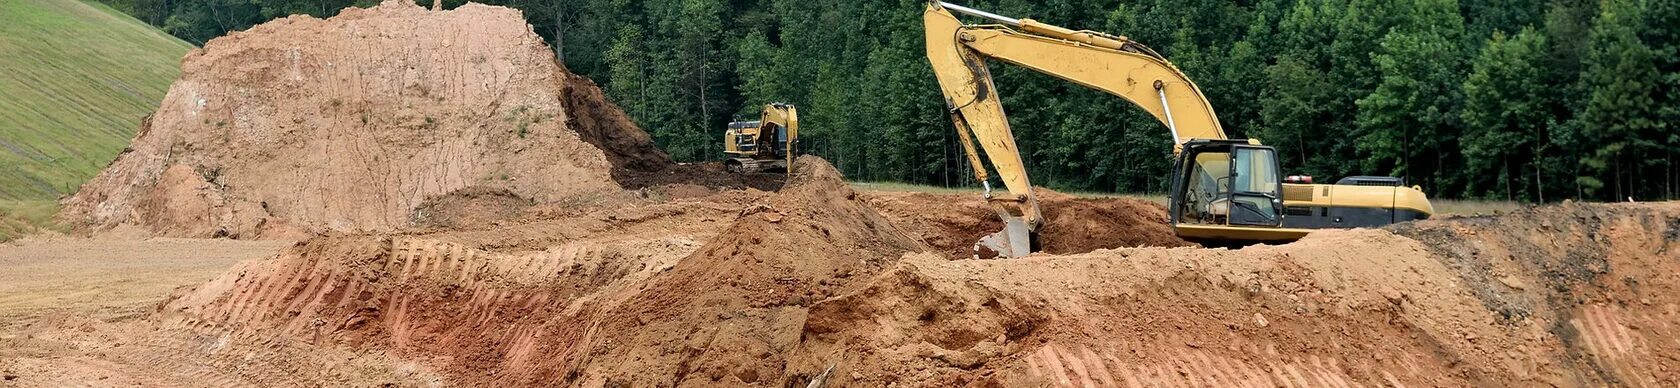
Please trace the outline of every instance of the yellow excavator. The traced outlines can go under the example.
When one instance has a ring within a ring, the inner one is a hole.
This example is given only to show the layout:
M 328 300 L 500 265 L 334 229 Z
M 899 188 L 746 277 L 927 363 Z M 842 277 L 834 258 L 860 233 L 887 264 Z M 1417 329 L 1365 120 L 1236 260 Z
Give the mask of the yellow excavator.
M 726 159 L 724 163 L 727 170 L 736 173 L 753 173 L 771 171 L 786 171 L 796 156 L 798 143 L 798 119 L 797 108 L 793 105 L 781 103 L 771 103 L 763 107 L 759 120 L 732 122 L 728 124 L 724 139 Z
M 1404 187 L 1398 177 L 1348 177 L 1334 185 L 1311 184 L 1310 178 L 1282 177 L 1276 151 L 1254 139 L 1229 139 L 1211 106 L 1197 85 L 1159 53 L 1125 37 L 1090 31 L 1077 31 L 1026 19 L 1010 18 L 941 1 L 931 1 L 924 12 L 926 53 L 944 95 L 950 115 L 985 199 L 1004 221 L 1004 230 L 984 237 L 975 246 L 977 258 L 983 248 L 1005 257 L 1022 257 L 1035 250 L 1036 233 L 1044 219 L 987 66 L 987 60 L 1000 60 L 1114 95 L 1152 114 L 1167 127 L 1173 137 L 1175 159 L 1169 197 L 1170 220 L 1178 236 L 1205 244 L 1220 245 L 1294 241 L 1314 229 L 1376 226 L 1430 217 L 1434 209 L 1419 187 Z M 993 192 L 980 150 L 1008 191 L 1004 193 Z M 965 24 L 954 13 L 985 19 L 990 24 Z

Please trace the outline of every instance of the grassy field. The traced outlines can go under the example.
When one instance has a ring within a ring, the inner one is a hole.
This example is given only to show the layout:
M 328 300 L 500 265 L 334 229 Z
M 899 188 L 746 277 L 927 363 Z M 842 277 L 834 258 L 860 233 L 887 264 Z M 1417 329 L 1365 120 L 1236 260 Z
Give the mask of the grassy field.
M 1436 209 L 1435 217 L 1458 216 L 1494 215 L 1518 209 L 1524 204 L 1506 201 L 1456 200 L 1432 199 L 1431 203 Z M 889 182 L 852 182 L 852 186 L 858 190 L 869 191 L 902 192 L 921 192 L 946 194 L 955 193 L 979 193 L 979 189 L 952 188 Z M 1165 194 L 1130 194 L 1083 192 L 1063 192 L 1074 196 L 1090 198 L 1124 197 L 1141 199 L 1165 205 L 1167 201 Z
M 192 46 L 104 5 L 76 0 L 0 0 L 0 243 L 40 228 L 56 229 L 50 221 L 58 206 L 53 201 L 95 175 L 128 144 L 142 117 L 154 111 L 171 83 L 179 75 L 179 60 Z
M 91 178 L 127 145 L 143 116 L 155 110 L 171 82 L 179 75 L 179 60 L 192 46 L 104 5 L 76 0 L 0 0 L 0 201 L 52 200 Z
M 22 201 L 0 200 L 0 242 L 5 242 L 42 229 L 63 230 L 53 224 L 51 220 L 59 208 L 57 202 L 50 200 L 34 200 Z

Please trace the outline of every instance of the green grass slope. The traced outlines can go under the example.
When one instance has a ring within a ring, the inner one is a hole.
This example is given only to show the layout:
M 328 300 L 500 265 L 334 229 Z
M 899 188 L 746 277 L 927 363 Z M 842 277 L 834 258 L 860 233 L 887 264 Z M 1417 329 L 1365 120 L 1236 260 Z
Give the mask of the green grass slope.
M 94 176 L 128 144 L 142 117 L 154 111 L 173 80 L 179 75 L 179 60 L 193 46 L 104 5 L 76 0 L 0 0 L 0 205 L 51 201 Z

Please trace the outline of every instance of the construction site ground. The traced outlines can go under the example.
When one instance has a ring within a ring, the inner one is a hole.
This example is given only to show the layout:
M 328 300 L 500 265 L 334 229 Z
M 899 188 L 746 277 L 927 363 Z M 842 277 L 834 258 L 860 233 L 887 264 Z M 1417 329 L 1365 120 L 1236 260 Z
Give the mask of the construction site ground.
M 1553 204 L 1485 216 L 1448 216 L 1372 229 L 1321 230 L 1289 244 L 1206 249 L 1175 237 L 1162 204 L 1133 198 L 1079 198 L 1040 188 L 1042 252 L 1018 259 L 977 259 L 971 244 L 1002 225 L 986 202 L 974 194 L 858 191 L 823 158 L 801 155 L 786 174 L 729 175 L 716 163 L 676 164 L 590 80 L 567 71 L 514 9 L 472 4 L 439 12 L 395 0 L 326 19 L 292 16 L 213 40 L 184 57 L 182 75 L 121 156 L 63 203 L 58 219 L 70 233 L 40 232 L 0 246 L 0 387 L 117 386 L 533 386 L 629 387 L 1128 386 L 1595 386 L 1680 387 L 1680 203 Z
M 42 236 L 0 246 L 0 369 L 6 386 L 248 386 L 377 385 L 781 386 L 805 384 L 826 371 L 831 386 L 911 385 L 1098 386 L 1349 386 L 1558 385 L 1675 386 L 1680 323 L 1680 206 L 1670 203 L 1549 206 L 1496 217 L 1462 217 L 1403 224 L 1383 230 L 1324 231 L 1288 245 L 1217 250 L 1138 240 L 1116 249 L 1050 253 L 1017 260 L 970 260 L 954 245 L 991 226 L 975 197 L 959 194 L 853 192 L 837 181 L 816 180 L 771 192 L 738 189 L 707 196 L 560 212 L 532 209 L 516 222 L 384 235 L 333 235 L 295 241 L 153 239 L 120 231 L 92 237 Z M 1139 201 L 1065 199 L 1106 210 L 1141 208 L 1146 217 L 1161 217 L 1159 206 Z M 1102 212 L 1090 212 L 1094 225 L 1066 233 L 1103 232 Z M 1142 224 L 1141 236 L 1167 229 L 1158 222 Z

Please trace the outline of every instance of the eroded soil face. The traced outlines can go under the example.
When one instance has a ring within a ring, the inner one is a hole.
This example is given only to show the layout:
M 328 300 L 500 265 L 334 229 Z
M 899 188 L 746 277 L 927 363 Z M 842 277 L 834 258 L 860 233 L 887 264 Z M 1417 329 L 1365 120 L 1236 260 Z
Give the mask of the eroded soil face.
M 372 9 L 349 9 L 327 20 L 294 15 L 213 40 L 184 58 L 182 77 L 174 83 L 158 111 L 147 120 L 126 152 L 67 201 L 60 219 L 84 230 L 103 230 L 127 223 L 169 237 L 298 238 L 312 233 L 389 231 L 416 225 L 414 211 L 430 201 L 463 191 L 502 192 L 545 203 L 594 201 L 621 191 L 611 177 L 617 170 L 656 171 L 671 161 L 588 80 L 565 71 L 517 10 L 473 4 L 442 12 L 428 11 L 409 2 L 391 1 Z

